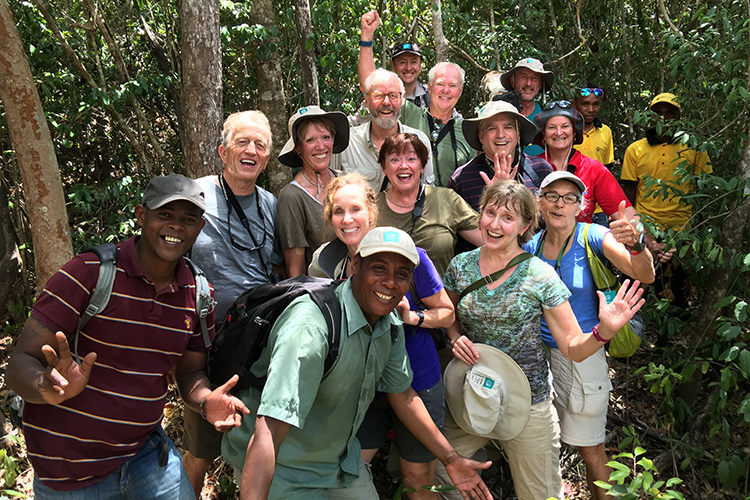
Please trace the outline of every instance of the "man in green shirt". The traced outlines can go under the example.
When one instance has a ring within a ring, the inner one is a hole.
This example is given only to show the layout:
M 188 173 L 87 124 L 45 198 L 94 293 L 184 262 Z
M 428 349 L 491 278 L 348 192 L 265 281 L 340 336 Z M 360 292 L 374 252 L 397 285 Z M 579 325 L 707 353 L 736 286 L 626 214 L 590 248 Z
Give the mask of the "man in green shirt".
M 267 347 L 252 370 L 256 375 L 268 374 L 263 393 L 251 387 L 238 395 L 249 407 L 254 418 L 243 419 L 243 425 L 225 436 L 222 449 L 225 458 L 241 476 L 241 499 L 281 498 L 377 500 L 378 496 L 361 455 L 356 433 L 376 390 L 383 391 L 402 422 L 445 464 L 455 485 L 467 497 L 493 499 L 476 471 L 491 464 L 469 460 L 457 454 L 435 426 L 421 400 L 410 386 L 412 375 L 404 343 L 403 324 L 394 310 L 408 289 L 413 269 L 419 261 L 415 245 L 407 234 L 395 228 L 373 228 L 360 243 L 353 277 L 337 288 L 336 295 L 342 307 L 342 329 L 338 358 L 328 374 L 323 375 L 328 346 L 328 331 L 323 315 L 308 296 L 295 300 L 274 324 Z

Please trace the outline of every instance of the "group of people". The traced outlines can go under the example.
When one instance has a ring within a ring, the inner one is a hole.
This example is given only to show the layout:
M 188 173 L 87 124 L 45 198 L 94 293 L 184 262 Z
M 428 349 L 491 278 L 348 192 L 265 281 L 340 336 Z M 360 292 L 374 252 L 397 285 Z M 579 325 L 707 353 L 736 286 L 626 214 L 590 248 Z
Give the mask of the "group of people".
M 664 122 L 628 148 L 623 163 L 623 189 L 610 171 L 615 159 L 611 131 L 597 116 L 605 91 L 588 81 L 575 90 L 575 98 L 541 104 L 536 100 L 553 86 L 555 78 L 537 59 L 523 58 L 509 72 L 487 76 L 486 102 L 475 118 L 464 119 L 455 109 L 464 87 L 464 72 L 456 63 L 442 62 L 430 69 L 427 86 L 419 82 L 423 55 L 415 42 L 394 45 L 391 71 L 375 68 L 371 41 L 380 21 L 376 10 L 362 15 L 358 72 L 367 116 L 354 118 L 311 105 L 298 110 L 289 119 L 288 135 L 278 160 L 296 171 L 277 198 L 257 184 L 271 157 L 272 136 L 268 120 L 259 110 L 234 113 L 226 119 L 218 152 L 225 167 L 219 175 L 193 180 L 176 174 L 151 180 L 135 213 L 142 234 L 119 244 L 114 286 L 108 305 L 81 328 L 78 320 L 96 291 L 100 262 L 92 252 L 76 257 L 51 278 L 36 302 L 9 362 L 6 383 L 26 401 L 23 418 L 36 498 L 199 498 L 206 471 L 220 454 L 235 470 L 242 498 L 378 498 L 367 466 L 393 429 L 393 442 L 410 498 L 436 498 L 426 485 L 455 484 L 445 498 L 492 498 L 478 472 L 491 464 L 473 459 L 491 441 L 504 449 L 519 500 L 563 497 L 559 455 L 561 441 L 576 447 L 584 461 L 592 499 L 609 498 L 593 482 L 610 478 L 604 441 L 610 384 L 604 347 L 644 304 L 640 283 L 654 283 L 660 263 L 667 263 L 674 253 L 638 223 L 643 215 L 662 227 L 685 228 L 691 211 L 678 197 L 690 189 L 691 176 L 712 172 L 707 155 L 686 148 Z M 347 281 L 335 291 L 342 310 L 341 343 L 337 362 L 325 373 L 328 345 L 326 320 L 309 297 L 297 299 L 276 322 L 255 371 L 268 377 L 263 391 L 253 386 L 232 394 L 236 377 L 218 388 L 210 386 L 205 373 L 207 350 L 200 324 L 212 339 L 235 298 L 250 287 L 305 274 Z M 185 402 L 183 457 L 161 429 L 162 411 L 172 376 Z M 629 277 L 617 293 L 605 296 L 594 284 L 588 255 L 592 253 Z M 196 309 L 196 279 L 186 253 L 209 279 L 216 307 L 204 318 Z M 679 119 L 680 103 L 666 92 L 654 98 L 650 109 L 667 120 Z M 653 178 L 669 185 L 669 197 L 654 195 Z M 443 391 L 449 375 L 464 380 L 458 391 Z M 502 400 L 509 383 L 525 395 Z M 496 412 L 477 411 L 477 398 Z

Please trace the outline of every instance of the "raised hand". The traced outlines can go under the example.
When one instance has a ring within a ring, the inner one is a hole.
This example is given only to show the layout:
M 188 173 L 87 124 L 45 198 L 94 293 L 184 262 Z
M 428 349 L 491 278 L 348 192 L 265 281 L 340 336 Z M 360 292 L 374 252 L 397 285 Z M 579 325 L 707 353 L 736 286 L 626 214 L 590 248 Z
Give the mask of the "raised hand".
M 379 15 L 376 10 L 371 10 L 363 15 L 361 19 L 361 40 L 366 41 L 372 41 L 376 30 L 380 24 L 380 19 Z
M 203 413 L 207 421 L 213 425 L 220 432 L 229 432 L 232 428 L 241 426 L 242 414 L 248 414 L 251 412 L 240 399 L 229 394 L 232 388 L 236 385 L 240 378 L 236 374 L 224 384 L 213 391 L 207 396 L 203 406 Z
M 489 178 L 486 173 L 480 171 L 480 175 L 487 185 L 506 180 L 514 180 L 516 177 L 518 166 L 512 167 L 513 159 L 511 155 L 498 155 L 496 152 L 494 159 L 494 174 L 492 179 Z
M 38 387 L 39 393 L 48 404 L 59 404 L 80 394 L 87 385 L 97 354 L 91 351 L 85 358 L 80 366 L 72 357 L 66 335 L 59 331 L 55 334 L 58 346 L 58 351 L 48 344 L 43 345 L 41 349 L 48 365 L 40 379 Z
M 465 499 L 481 499 L 492 500 L 493 498 L 487 487 L 476 470 L 490 468 L 492 462 L 478 462 L 458 455 L 456 459 L 444 465 L 454 485 Z
M 634 246 L 637 242 L 638 236 L 638 232 L 628 220 L 625 215 L 626 201 L 622 200 L 619 205 L 617 214 L 612 219 L 609 225 L 612 234 L 619 243 L 628 246 Z
M 603 292 L 597 291 L 599 298 L 599 314 L 600 326 L 599 330 L 603 337 L 609 340 L 626 324 L 645 303 L 645 299 L 641 297 L 644 291 L 640 287 L 640 281 L 635 281 L 625 280 L 611 303 L 607 303 L 606 297 Z

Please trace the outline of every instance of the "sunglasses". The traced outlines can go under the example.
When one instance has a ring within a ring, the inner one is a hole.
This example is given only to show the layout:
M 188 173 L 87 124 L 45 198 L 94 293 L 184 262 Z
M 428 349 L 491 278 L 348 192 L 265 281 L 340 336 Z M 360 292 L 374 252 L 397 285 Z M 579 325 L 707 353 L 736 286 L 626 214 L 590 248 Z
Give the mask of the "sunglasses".
M 550 110 L 554 108 L 555 107 L 559 107 L 563 109 L 568 109 L 572 108 L 572 105 L 570 101 L 566 100 L 560 100 L 558 101 L 554 101 L 546 104 L 543 109 L 546 110 Z
M 604 94 L 603 90 L 599 88 L 582 88 L 578 90 L 578 94 L 583 97 L 587 97 L 593 93 L 596 97 L 602 98 Z

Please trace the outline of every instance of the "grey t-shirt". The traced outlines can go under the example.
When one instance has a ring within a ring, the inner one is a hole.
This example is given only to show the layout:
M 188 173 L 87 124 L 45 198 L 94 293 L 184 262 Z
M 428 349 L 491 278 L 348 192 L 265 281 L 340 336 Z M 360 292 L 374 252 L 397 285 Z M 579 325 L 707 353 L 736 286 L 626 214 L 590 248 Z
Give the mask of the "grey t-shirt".
M 204 215 L 206 224 L 193 245 L 190 256 L 205 273 L 209 281 L 213 285 L 217 302 L 216 315 L 217 322 L 223 321 L 225 314 L 235 299 L 249 287 L 270 282 L 272 265 L 283 265 L 283 258 L 275 235 L 274 224 L 277 202 L 276 198 L 269 192 L 257 186 L 253 194 L 236 197 L 244 211 L 257 246 L 263 246 L 259 251 L 240 250 L 231 244 L 227 223 L 228 213 L 227 204 L 221 189 L 216 183 L 216 176 L 207 176 L 197 180 L 205 192 L 207 209 Z M 231 219 L 231 237 L 240 246 L 250 249 L 256 245 L 233 209 Z M 260 213 L 259 215 L 256 196 L 260 196 Z M 266 268 L 261 263 L 260 253 Z

